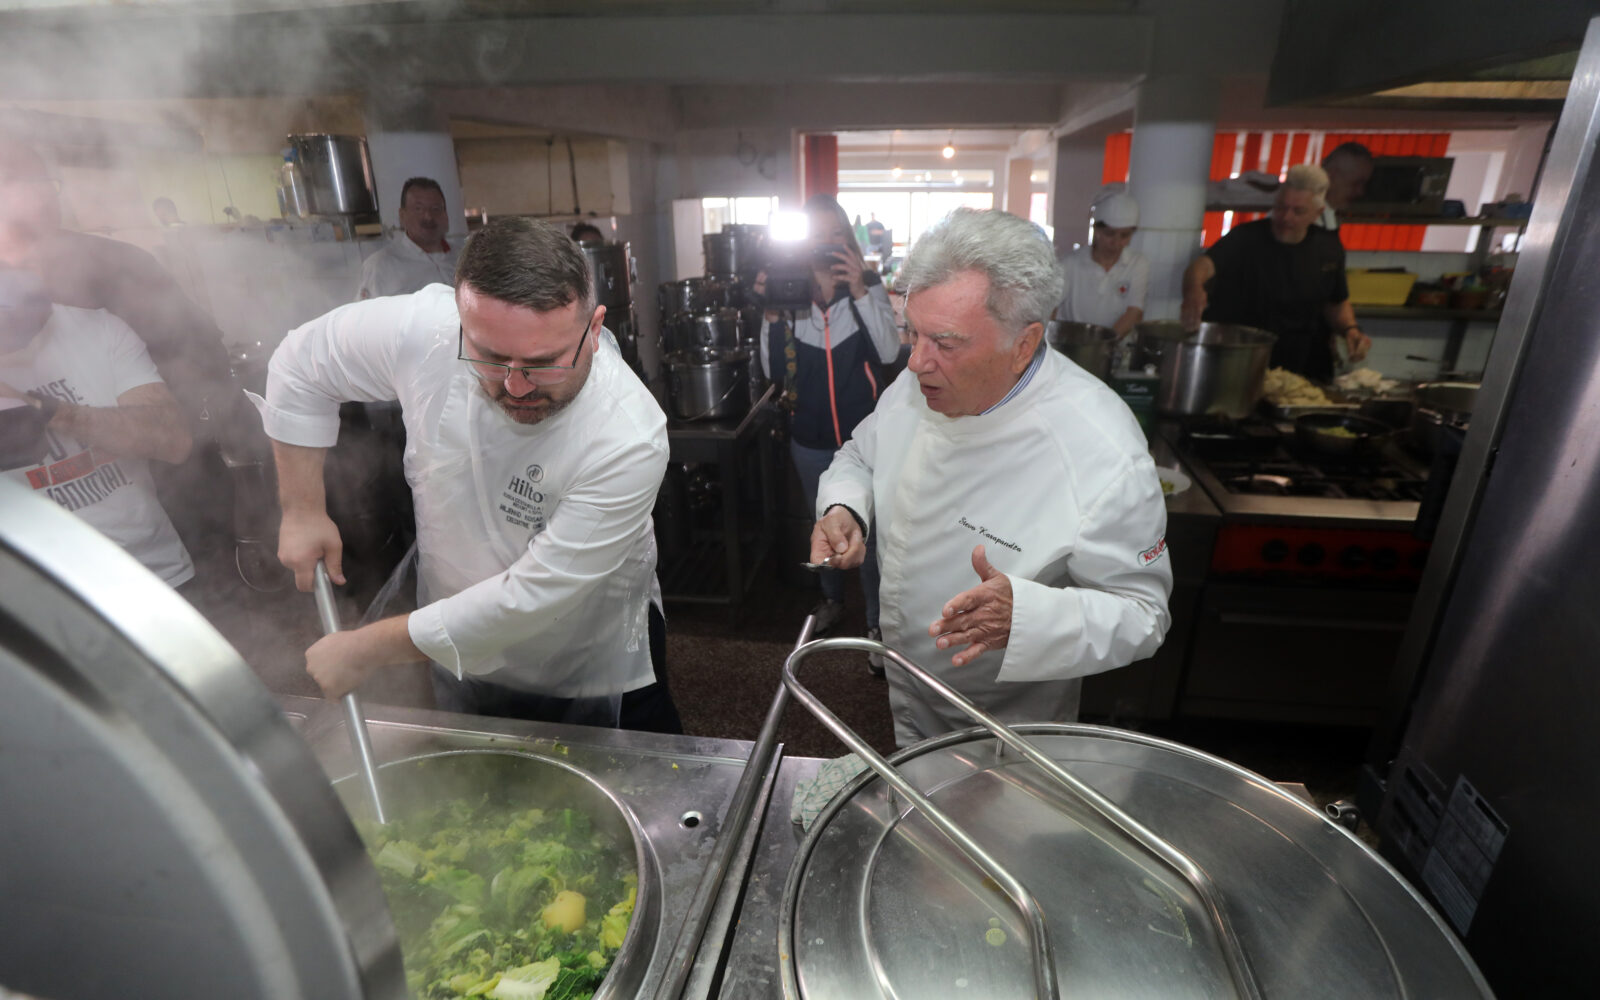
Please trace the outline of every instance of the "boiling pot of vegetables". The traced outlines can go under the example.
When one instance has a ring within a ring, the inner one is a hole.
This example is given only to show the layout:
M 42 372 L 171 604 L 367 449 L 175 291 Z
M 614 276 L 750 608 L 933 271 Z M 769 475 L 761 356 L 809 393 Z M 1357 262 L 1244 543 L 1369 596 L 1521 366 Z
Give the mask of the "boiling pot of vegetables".
M 380 768 L 388 824 L 377 823 L 355 778 L 336 783 L 380 876 L 400 941 L 409 991 L 420 1000 L 479 996 L 494 1000 L 577 1000 L 633 996 L 644 973 L 660 903 L 638 822 L 624 804 L 586 773 L 545 757 L 510 751 L 447 751 L 395 761 Z

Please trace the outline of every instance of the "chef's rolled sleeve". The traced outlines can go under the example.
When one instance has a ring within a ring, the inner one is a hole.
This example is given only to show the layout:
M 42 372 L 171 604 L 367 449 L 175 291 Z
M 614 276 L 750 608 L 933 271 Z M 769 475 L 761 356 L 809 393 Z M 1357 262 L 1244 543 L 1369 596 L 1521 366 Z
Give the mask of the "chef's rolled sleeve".
M 1090 504 L 1065 565 L 1074 586 L 1054 587 L 1024 579 L 1012 579 L 1013 603 L 1012 627 L 997 679 L 1003 683 L 1070 679 L 1109 670 L 1152 655 L 1160 645 L 1171 622 L 1166 603 L 1172 587 L 1171 562 L 1165 546 L 1166 506 L 1152 462 L 1145 458 L 1133 464 Z

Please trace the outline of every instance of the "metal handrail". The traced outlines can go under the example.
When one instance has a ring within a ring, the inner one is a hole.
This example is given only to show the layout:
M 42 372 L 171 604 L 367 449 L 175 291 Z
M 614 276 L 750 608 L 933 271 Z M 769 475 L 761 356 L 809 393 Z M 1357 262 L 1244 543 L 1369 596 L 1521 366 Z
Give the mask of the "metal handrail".
M 1037 766 L 1128 837 L 1157 857 L 1194 888 L 1221 945 L 1232 979 L 1243 997 L 1260 1000 L 1263 996 L 1213 881 L 1192 859 L 1070 773 L 1028 741 L 885 643 L 862 638 L 842 637 L 805 642 L 788 657 L 783 668 L 783 685 L 817 718 L 869 765 L 881 778 L 909 800 L 974 862 L 1003 888 L 1027 921 L 1033 954 L 1036 995 L 1056 1000 L 1058 995 L 1052 949 L 1041 908 L 1026 888 L 884 759 L 801 685 L 796 675 L 797 665 L 814 652 L 834 650 L 876 653 L 885 656 Z
M 382 804 L 374 756 L 362 706 L 356 692 L 352 690 L 341 698 L 344 715 L 363 784 L 368 793 L 377 823 L 388 824 Z M 324 561 L 319 558 L 314 569 L 314 597 L 325 635 L 340 631 L 341 625 L 332 586 Z

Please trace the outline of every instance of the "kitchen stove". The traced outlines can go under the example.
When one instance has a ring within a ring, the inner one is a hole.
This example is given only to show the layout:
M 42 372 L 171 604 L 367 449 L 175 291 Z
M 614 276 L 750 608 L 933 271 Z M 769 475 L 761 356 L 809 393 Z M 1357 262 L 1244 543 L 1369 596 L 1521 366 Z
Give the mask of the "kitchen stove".
M 1172 714 L 1306 723 L 1370 725 L 1376 718 L 1428 553 L 1428 543 L 1413 536 L 1428 471 L 1391 442 L 1353 459 L 1309 451 L 1296 438 L 1292 424 L 1254 419 L 1234 422 L 1194 421 L 1162 425 L 1161 437 L 1220 513 L 1198 585 L 1182 594 L 1182 604 L 1193 609 L 1180 678 L 1172 678 Z
M 1390 442 L 1367 455 L 1343 458 L 1313 452 L 1296 441 L 1292 426 L 1257 420 L 1224 423 L 1211 421 L 1170 425 L 1162 429 L 1172 447 L 1228 519 L 1308 521 L 1326 525 L 1407 527 L 1416 520 L 1428 470 Z

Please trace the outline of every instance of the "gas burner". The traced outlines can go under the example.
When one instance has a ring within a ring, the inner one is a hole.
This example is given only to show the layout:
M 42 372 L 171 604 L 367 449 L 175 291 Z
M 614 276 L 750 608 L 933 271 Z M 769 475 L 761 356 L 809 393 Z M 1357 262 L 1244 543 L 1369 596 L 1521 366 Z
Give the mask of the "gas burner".
M 1257 420 L 1238 421 L 1223 417 L 1201 417 L 1188 420 L 1183 427 L 1183 443 L 1188 450 L 1208 458 L 1230 458 L 1270 454 L 1281 449 L 1284 435 L 1274 425 Z

